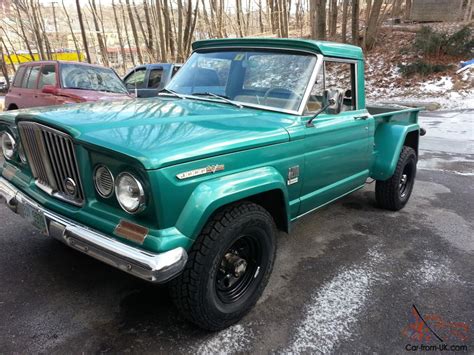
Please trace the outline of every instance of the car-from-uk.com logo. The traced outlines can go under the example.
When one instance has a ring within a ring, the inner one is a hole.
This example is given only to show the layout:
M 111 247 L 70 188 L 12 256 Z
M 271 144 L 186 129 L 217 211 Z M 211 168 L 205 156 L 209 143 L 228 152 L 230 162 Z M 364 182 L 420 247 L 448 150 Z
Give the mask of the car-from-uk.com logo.
M 453 322 L 447 321 L 437 314 L 430 314 L 422 315 L 416 306 L 413 304 L 410 314 L 409 324 L 402 330 L 402 334 L 410 340 L 405 346 L 405 350 L 411 352 L 426 352 L 430 351 L 437 352 L 469 352 L 467 343 L 469 339 L 469 335 L 470 329 L 468 324 L 464 322 Z

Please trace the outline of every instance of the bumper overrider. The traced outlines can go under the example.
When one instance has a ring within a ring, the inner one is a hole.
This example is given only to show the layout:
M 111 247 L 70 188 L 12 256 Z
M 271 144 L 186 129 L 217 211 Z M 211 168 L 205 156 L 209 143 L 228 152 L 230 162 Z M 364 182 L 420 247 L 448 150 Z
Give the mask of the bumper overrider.
M 133 275 L 148 281 L 156 283 L 162 283 L 168 281 L 181 272 L 187 261 L 187 252 L 180 247 L 161 253 L 152 253 L 120 242 L 106 235 L 64 217 L 46 209 L 28 197 L 5 179 L 0 176 L 0 201 L 4 200 L 5 204 L 14 212 L 31 221 L 39 218 L 45 221 L 43 233 L 48 234 L 71 247 L 108 264 Z M 30 211 L 34 211 L 34 217 Z

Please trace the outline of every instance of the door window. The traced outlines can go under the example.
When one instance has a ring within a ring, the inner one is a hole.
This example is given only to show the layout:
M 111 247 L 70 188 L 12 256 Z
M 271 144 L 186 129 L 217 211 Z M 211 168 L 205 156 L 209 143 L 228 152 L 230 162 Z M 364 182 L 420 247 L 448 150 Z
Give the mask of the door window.
M 13 84 L 14 87 L 18 87 L 21 86 L 22 78 L 23 80 L 23 75 L 27 67 L 23 66 L 19 68 L 14 79 Z
M 40 80 L 39 83 L 38 88 L 41 89 L 46 85 L 51 85 L 55 86 L 56 84 L 56 68 L 54 64 L 49 64 L 51 65 L 44 65 L 41 70 Z
M 145 79 L 146 69 L 142 68 L 144 69 L 140 69 L 136 70 L 127 76 L 124 82 L 128 90 L 129 89 L 136 89 L 134 88 L 140 89 L 145 87 Z
M 40 66 L 33 66 L 31 70 L 28 79 L 27 84 L 27 88 L 30 89 L 34 89 L 36 88 L 38 76 L 40 71 Z
M 356 105 L 355 64 L 351 63 L 327 60 L 320 71 L 313 86 L 307 106 L 307 111 L 312 112 L 317 111 L 323 104 L 324 90 L 342 89 L 344 95 L 342 111 L 347 111 L 356 110 Z
M 21 84 L 21 88 L 26 88 L 27 86 L 28 79 L 32 68 L 31 66 L 27 66 L 26 68 L 25 66 L 25 72 L 22 79 Z
M 148 85 L 148 88 L 157 88 L 160 86 L 163 70 L 161 69 L 152 69 L 150 73 Z

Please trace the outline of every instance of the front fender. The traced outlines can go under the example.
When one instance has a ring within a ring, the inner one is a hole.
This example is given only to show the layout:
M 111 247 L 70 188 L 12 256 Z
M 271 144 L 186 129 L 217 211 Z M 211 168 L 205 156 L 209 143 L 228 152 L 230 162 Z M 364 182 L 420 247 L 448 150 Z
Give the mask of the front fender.
M 375 142 L 375 157 L 373 165 L 372 165 L 370 177 L 377 180 L 387 180 L 393 175 L 402 149 L 407 136 L 410 132 L 419 131 L 420 128 L 418 124 L 410 124 L 404 125 L 399 123 L 388 123 L 380 125 L 375 132 L 374 144 Z
M 186 203 L 177 221 L 176 226 L 182 233 L 192 239 L 194 239 L 198 236 L 205 224 L 214 212 L 223 206 L 249 197 L 254 195 L 272 190 L 281 190 L 285 205 L 286 216 L 289 222 L 288 194 L 285 181 L 281 174 L 273 167 L 263 167 L 225 176 L 204 182 L 197 186 Z

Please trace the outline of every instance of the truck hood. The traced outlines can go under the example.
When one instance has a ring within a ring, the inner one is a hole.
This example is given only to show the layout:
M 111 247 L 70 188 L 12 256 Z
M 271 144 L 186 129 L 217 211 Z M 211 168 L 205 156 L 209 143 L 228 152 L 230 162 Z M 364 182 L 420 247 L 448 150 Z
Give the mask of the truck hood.
M 288 141 L 289 137 L 286 127 L 294 123 L 295 118 L 290 115 L 248 108 L 239 108 L 228 104 L 188 99 L 156 98 L 138 99 L 115 102 L 105 102 L 58 106 L 39 109 L 19 110 L 16 120 L 32 120 L 52 126 L 67 132 L 78 142 L 87 145 L 92 145 L 125 154 L 139 160 L 146 169 L 155 169 L 197 159 Z

